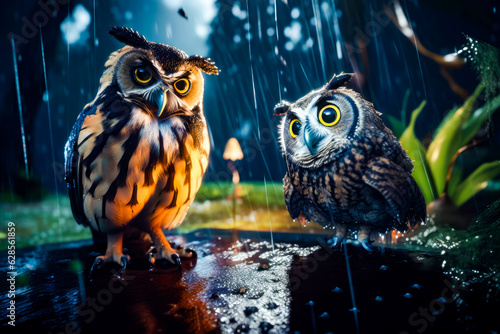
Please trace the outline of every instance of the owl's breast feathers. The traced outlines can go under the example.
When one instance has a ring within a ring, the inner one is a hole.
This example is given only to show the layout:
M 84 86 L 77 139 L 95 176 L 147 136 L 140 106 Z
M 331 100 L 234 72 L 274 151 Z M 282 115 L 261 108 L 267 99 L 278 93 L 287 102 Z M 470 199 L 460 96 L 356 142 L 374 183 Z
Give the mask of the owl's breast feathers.
M 378 146 L 362 141 L 352 141 L 352 147 L 336 159 L 316 169 L 306 169 L 296 165 L 292 161 L 288 166 L 288 172 L 284 179 L 284 187 L 286 204 L 292 218 L 297 218 L 301 212 L 308 218 L 324 226 L 330 226 L 334 223 L 346 223 L 350 224 L 367 223 L 381 228 L 394 226 L 399 227 L 405 226 L 408 221 L 413 225 L 421 220 L 425 219 L 425 202 L 419 189 L 411 175 L 411 162 L 403 151 L 381 149 L 382 145 Z
M 180 223 L 201 184 L 201 180 L 208 164 L 209 145 L 204 118 L 199 107 L 195 107 L 193 116 L 176 117 L 160 123 L 116 95 L 111 87 L 107 87 L 91 105 L 86 106 L 77 119 L 65 148 L 66 162 L 66 178 L 72 207 L 75 218 L 80 224 L 91 225 L 95 230 L 104 231 L 128 225 L 133 219 L 143 221 L 143 224 L 159 224 L 163 228 L 171 228 Z

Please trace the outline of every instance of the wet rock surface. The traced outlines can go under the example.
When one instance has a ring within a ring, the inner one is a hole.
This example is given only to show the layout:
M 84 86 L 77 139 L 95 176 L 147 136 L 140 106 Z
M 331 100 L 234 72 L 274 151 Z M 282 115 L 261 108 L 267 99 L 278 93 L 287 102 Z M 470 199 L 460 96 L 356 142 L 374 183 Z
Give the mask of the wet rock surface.
M 84 242 L 17 249 L 16 331 L 40 333 L 276 333 L 356 333 L 356 320 L 361 332 L 406 333 L 445 333 L 476 332 L 497 330 L 495 314 L 500 302 L 488 285 L 480 284 L 463 288 L 443 273 L 440 254 L 387 248 L 371 254 L 356 246 L 347 243 L 353 290 L 349 283 L 344 252 L 331 251 L 319 236 L 275 233 L 273 245 L 263 233 L 235 235 L 226 231 L 201 231 L 180 237 L 169 236 L 176 243 L 195 248 L 198 253 L 198 259 L 182 260 L 182 271 L 167 263 L 151 269 L 142 247 L 129 247 L 132 261 L 125 271 L 109 264 L 89 277 L 89 270 L 95 256 L 91 242 Z M 1 308 L 8 304 L 6 283 L 2 282 Z M 8 318 L 2 317 L 0 324 L 6 329 Z

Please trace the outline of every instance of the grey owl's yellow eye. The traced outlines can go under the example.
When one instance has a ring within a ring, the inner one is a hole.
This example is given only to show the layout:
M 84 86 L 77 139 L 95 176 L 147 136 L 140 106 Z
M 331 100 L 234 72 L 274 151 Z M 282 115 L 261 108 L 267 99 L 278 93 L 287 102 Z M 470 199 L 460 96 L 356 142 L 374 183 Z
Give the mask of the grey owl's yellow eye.
M 341 115 L 340 111 L 338 107 L 334 105 L 326 105 L 320 110 L 318 114 L 318 118 L 321 124 L 322 124 L 329 127 L 334 125 L 338 123 L 340 121 Z
M 148 84 L 151 80 L 152 78 L 152 74 L 149 70 L 144 67 L 140 66 L 142 67 L 137 67 L 134 71 L 134 77 L 137 82 L 144 85 L 144 84 Z
M 289 129 L 290 133 L 293 138 L 297 137 L 301 128 L 301 122 L 297 119 L 293 119 L 290 123 Z
M 191 84 L 189 80 L 185 78 L 183 78 L 178 80 L 174 83 L 174 87 L 177 93 L 184 96 L 185 95 L 187 95 L 191 87 Z

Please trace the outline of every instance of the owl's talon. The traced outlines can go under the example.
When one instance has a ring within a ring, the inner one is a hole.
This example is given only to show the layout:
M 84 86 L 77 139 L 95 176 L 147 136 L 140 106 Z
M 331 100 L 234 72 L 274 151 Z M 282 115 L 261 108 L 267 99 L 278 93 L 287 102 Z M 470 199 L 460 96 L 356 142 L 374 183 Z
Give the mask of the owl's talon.
M 186 255 L 187 254 L 191 253 L 191 256 L 189 257 L 193 258 L 197 257 L 197 252 L 192 248 L 186 248 L 185 251 Z
M 125 270 L 129 261 L 129 258 L 125 255 L 124 254 L 121 258 L 123 268 L 122 266 L 122 270 Z
M 174 264 L 176 264 L 179 271 L 181 268 L 181 262 L 180 258 L 178 254 L 173 254 L 171 257 L 172 261 L 173 259 Z
M 364 240 L 359 240 L 360 245 L 367 251 L 370 253 L 371 253 L 378 249 L 378 247 L 372 246 L 371 246 L 369 241 L 366 239 L 362 239 Z
M 94 262 L 90 270 L 90 274 L 91 276 L 95 269 L 100 269 L 104 263 L 104 261 L 102 257 L 97 257 L 94 261 Z
M 156 254 L 157 253 L 157 249 L 153 246 L 152 245 L 146 253 L 146 255 Z
M 336 235 L 337 236 L 332 237 L 328 242 L 330 244 L 330 248 L 336 250 L 341 250 L 342 248 L 342 238 Z

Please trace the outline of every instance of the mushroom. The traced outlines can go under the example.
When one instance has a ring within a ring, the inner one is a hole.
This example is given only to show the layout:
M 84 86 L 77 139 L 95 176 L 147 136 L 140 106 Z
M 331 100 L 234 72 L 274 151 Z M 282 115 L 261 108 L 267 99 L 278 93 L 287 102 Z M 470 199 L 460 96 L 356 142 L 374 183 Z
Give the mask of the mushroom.
M 234 138 L 230 138 L 226 144 L 225 149 L 223 155 L 223 159 L 229 160 L 228 165 L 229 169 L 233 172 L 232 180 L 234 185 L 238 184 L 240 179 L 239 174 L 233 163 L 233 162 L 238 160 L 242 160 L 244 156 L 239 143 L 237 139 L 233 137 Z
M 244 156 L 239 143 L 237 139 L 233 137 L 234 138 L 230 138 L 226 144 L 225 149 L 223 155 L 223 159 L 228 160 L 228 168 L 232 171 L 233 193 L 232 199 L 233 209 L 233 226 L 235 230 L 236 224 L 236 208 L 237 186 L 238 182 L 239 184 L 240 179 L 238 171 L 234 165 L 233 162 L 238 160 L 242 160 Z

